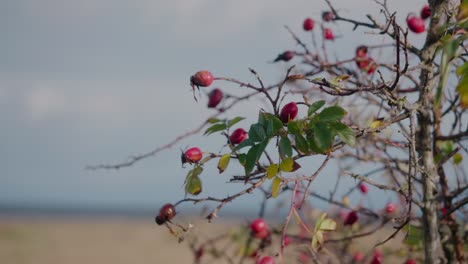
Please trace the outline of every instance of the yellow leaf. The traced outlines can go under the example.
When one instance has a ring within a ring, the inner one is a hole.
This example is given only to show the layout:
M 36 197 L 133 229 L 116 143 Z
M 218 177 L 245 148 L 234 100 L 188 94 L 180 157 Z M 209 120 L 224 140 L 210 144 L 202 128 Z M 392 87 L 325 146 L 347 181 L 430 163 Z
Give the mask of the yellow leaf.
M 283 159 L 279 166 L 280 170 L 285 172 L 289 172 L 293 171 L 294 167 L 294 161 L 290 158 L 285 158 L 287 159 Z
M 298 74 L 294 75 L 290 75 L 287 77 L 289 81 L 290 80 L 295 80 L 304 79 L 305 77 L 305 76 L 301 74 Z
M 270 179 L 276 176 L 278 172 L 279 168 L 277 164 L 271 164 L 267 169 L 267 175 L 268 179 Z
M 272 197 L 276 198 L 279 192 L 280 186 L 280 185 L 282 181 L 281 178 L 277 177 L 273 180 L 272 187 L 272 192 L 271 190 Z
M 344 205 L 349 206 L 350 204 L 350 200 L 348 196 L 346 196 L 342 198 L 342 202 Z
M 378 118 L 380 119 L 376 119 L 371 123 L 370 127 L 373 128 L 377 128 L 383 125 L 383 118 Z
M 320 226 L 320 230 L 325 231 L 332 231 L 336 229 L 336 222 L 332 219 L 329 218 L 324 220 L 323 221 Z
M 219 160 L 218 165 L 218 169 L 220 174 L 223 173 L 228 166 L 230 161 L 231 155 L 229 154 L 224 154 Z
M 460 100 L 460 106 L 465 109 L 467 109 L 468 107 L 468 95 L 465 95 L 461 97 Z
M 322 245 L 324 240 L 323 236 L 323 232 L 319 231 L 317 231 L 314 235 L 312 239 L 311 247 L 313 251 L 317 251 L 319 249 L 320 245 Z
M 459 11 L 457 17 L 458 20 L 461 21 L 468 18 L 468 2 L 467 0 L 463 0 L 459 7 Z
M 459 153 L 456 153 L 453 157 L 453 161 L 455 165 L 459 165 L 462 161 L 463 160 L 463 156 Z
M 468 74 L 467 74 L 463 76 L 459 82 L 456 89 L 460 97 L 460 104 L 462 108 L 468 108 Z

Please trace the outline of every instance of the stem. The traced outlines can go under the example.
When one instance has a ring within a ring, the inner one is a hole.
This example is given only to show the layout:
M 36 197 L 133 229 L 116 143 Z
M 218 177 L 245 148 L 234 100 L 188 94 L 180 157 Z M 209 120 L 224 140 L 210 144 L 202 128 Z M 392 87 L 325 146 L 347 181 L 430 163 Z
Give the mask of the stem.
M 434 139 L 432 133 L 434 128 L 432 112 L 434 107 L 433 92 L 437 84 L 438 79 L 435 74 L 436 68 L 434 61 L 435 55 L 439 46 L 438 40 L 440 39 L 441 33 L 437 32 L 437 28 L 443 24 L 445 24 L 447 20 L 444 14 L 448 7 L 448 0 L 442 1 L 430 1 L 430 6 L 433 11 L 433 16 L 428 31 L 425 44 L 421 52 L 421 56 L 420 93 L 418 102 L 420 106 L 417 123 L 418 121 L 419 130 L 417 139 L 417 149 L 419 156 L 420 163 L 421 179 L 423 183 L 423 198 L 422 217 L 424 232 L 424 242 L 425 264 L 440 263 L 443 257 L 439 232 L 439 221 L 437 213 L 438 209 L 435 193 L 437 192 L 436 183 L 439 176 L 436 164 L 434 158 Z

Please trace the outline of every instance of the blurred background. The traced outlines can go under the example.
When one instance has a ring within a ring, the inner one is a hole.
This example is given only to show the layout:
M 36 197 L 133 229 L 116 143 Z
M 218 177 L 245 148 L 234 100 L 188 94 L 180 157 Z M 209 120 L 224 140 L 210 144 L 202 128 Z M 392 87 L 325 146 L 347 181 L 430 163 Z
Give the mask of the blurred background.
M 195 103 L 189 84 L 189 77 L 200 69 L 210 70 L 215 76 L 232 77 L 248 82 L 255 82 L 247 67 L 255 68 L 266 84 L 272 84 L 283 78 L 286 68 L 301 61 L 273 64 L 267 63 L 286 50 L 300 50 L 283 25 L 288 26 L 309 45 L 311 36 L 302 31 L 302 21 L 309 16 L 320 22 L 321 12 L 327 9 L 323 1 L 313 0 L 278 1 L 265 0 L 251 1 L 223 1 L 209 0 L 187 1 L 133 0 L 40 0 L 0 0 L 0 123 L 0 259 L 10 259 L 14 263 L 76 263 L 72 261 L 127 263 L 135 256 L 148 256 L 139 263 L 165 260 L 167 254 L 161 248 L 164 243 L 176 243 L 165 230 L 155 228 L 153 218 L 157 209 L 166 202 L 174 202 L 184 197 L 183 184 L 188 168 L 180 168 L 180 149 L 195 146 L 217 153 L 226 140 L 220 135 L 190 137 L 179 142 L 173 147 L 130 167 L 117 170 L 84 170 L 87 165 L 119 163 L 132 155 L 145 153 L 200 125 L 214 110 L 207 108 L 203 89 L 201 101 Z M 382 43 L 381 36 L 365 35 L 366 31 L 352 32 L 352 27 L 342 23 L 332 23 L 331 27 L 339 38 L 327 44 L 334 57 L 351 58 L 358 44 Z M 244 188 L 242 184 L 226 184 L 229 175 L 235 174 L 235 169 L 220 177 L 212 165 L 203 174 L 204 195 L 221 197 Z M 337 1 L 332 1 L 345 16 L 365 20 L 365 14 L 379 15 L 379 6 L 370 0 Z M 254 217 L 261 200 L 252 199 L 253 194 L 226 206 L 219 216 L 247 219 Z M 256 119 L 260 104 L 250 101 L 235 108 L 229 115 L 249 117 L 238 125 L 247 129 L 250 121 Z M 389 1 L 390 10 L 396 10 L 401 23 L 411 9 L 416 13 L 426 1 L 399 1 Z M 326 194 L 335 183 L 336 174 L 329 168 L 313 183 Z M 379 208 L 392 199 L 391 194 L 371 196 L 372 206 Z M 216 81 L 213 87 L 235 90 L 239 87 Z M 187 204 L 185 218 L 201 209 Z M 412 34 L 411 39 L 420 45 L 425 37 Z M 69 243 L 79 243 L 80 251 L 66 247 Z M 186 263 L 191 259 L 182 253 L 180 263 Z M 339 187 L 346 192 L 354 181 Z M 92 248 L 106 245 L 101 251 L 93 252 Z M 325 208 L 326 204 L 318 202 L 314 206 Z M 352 199 L 360 199 L 357 193 Z

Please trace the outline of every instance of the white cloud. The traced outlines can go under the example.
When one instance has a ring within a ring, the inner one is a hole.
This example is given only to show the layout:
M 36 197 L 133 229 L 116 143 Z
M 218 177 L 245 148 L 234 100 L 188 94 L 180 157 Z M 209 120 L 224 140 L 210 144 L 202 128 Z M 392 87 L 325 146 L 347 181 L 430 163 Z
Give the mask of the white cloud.
M 65 111 L 67 107 L 67 99 L 65 95 L 61 90 L 41 85 L 37 88 L 30 90 L 30 92 L 25 95 L 25 104 L 26 110 L 28 114 L 33 120 L 38 121 L 42 120 L 49 117 Z

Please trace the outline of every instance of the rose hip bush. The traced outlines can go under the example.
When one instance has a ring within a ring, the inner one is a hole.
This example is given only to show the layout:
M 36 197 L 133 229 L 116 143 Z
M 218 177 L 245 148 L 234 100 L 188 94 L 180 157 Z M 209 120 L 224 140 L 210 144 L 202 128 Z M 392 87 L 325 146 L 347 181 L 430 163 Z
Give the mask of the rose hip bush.
M 155 221 L 180 239 L 187 241 L 194 254 L 194 262 L 201 263 L 214 259 L 218 262 L 264 263 L 464 263 L 466 252 L 466 238 L 468 177 L 466 171 L 468 128 L 468 50 L 466 44 L 468 20 L 468 1 L 430 1 L 419 10 L 408 10 L 408 15 L 392 12 L 390 1 L 369 1 L 381 10 L 379 17 L 354 18 L 326 0 L 328 7 L 319 17 L 300 18 L 294 27 L 286 27 L 287 33 L 298 45 L 280 53 L 273 62 L 283 64 L 287 69 L 279 82 L 271 84 L 253 69 L 249 69 L 253 80 L 246 81 L 213 75 L 212 71 L 195 69 L 193 75 L 188 77 L 197 101 L 206 94 L 209 107 L 217 110 L 199 129 L 178 138 L 166 146 L 117 165 L 101 165 L 93 168 L 118 168 L 130 166 L 140 160 L 172 146 L 184 138 L 203 131 L 207 137 L 220 136 L 225 137 L 225 146 L 213 151 L 194 146 L 182 152 L 182 162 L 190 168 L 183 181 L 186 197 L 176 202 L 165 204 L 156 214 Z M 211 221 L 226 207 L 240 197 L 254 192 L 264 196 L 257 219 L 250 219 L 233 231 L 203 240 L 191 237 L 189 231 L 197 226 L 188 225 L 178 218 L 176 208 L 183 203 L 215 203 L 206 214 L 207 221 Z M 202 185 L 204 168 L 213 162 L 227 181 L 243 186 L 239 192 L 218 198 L 206 195 Z M 327 45 L 343 38 L 333 32 L 343 24 L 366 30 L 347 32 L 341 34 L 360 34 L 375 45 L 362 43 L 355 46 L 345 45 L 354 57 L 337 59 Z M 232 115 L 238 102 L 257 97 L 267 102 L 268 107 L 258 108 L 255 121 L 247 123 L 244 117 Z M 337 182 L 325 197 L 314 184 L 316 178 L 326 176 L 329 167 L 338 168 Z M 280 196 L 287 200 L 287 212 L 282 219 L 271 221 L 265 217 L 266 204 L 277 202 Z M 392 193 L 393 200 L 382 207 L 377 207 L 369 200 Z M 329 207 L 325 212 L 313 207 L 312 198 L 327 202 Z M 223 87 L 224 82 L 240 86 L 242 94 L 237 94 Z M 240 165 L 241 173 L 227 175 L 227 169 L 234 164 Z M 345 192 L 337 192 L 341 181 L 351 182 L 352 186 Z M 425 36 L 424 43 L 411 42 L 412 35 Z M 349 198 L 355 193 L 361 193 L 359 202 Z M 398 246 L 387 246 L 389 240 L 399 240 Z

